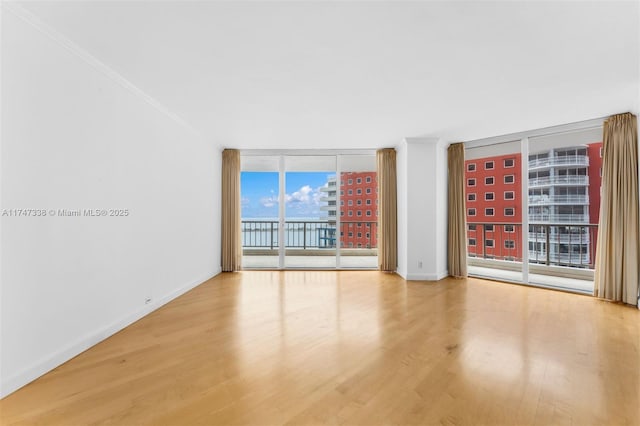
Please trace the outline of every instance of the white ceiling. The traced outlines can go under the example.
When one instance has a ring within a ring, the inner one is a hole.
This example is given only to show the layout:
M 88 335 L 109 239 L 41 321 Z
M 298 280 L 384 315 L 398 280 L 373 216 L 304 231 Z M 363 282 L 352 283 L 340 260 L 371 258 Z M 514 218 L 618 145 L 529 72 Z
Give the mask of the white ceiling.
M 263 149 L 324 148 L 374 148 L 394 145 L 404 137 L 433 136 L 449 141 L 468 140 L 599 117 L 625 111 L 639 111 L 639 7 L 637 2 L 410 2 L 302 2 L 68 2 L 47 2 L 24 2 L 22 6 L 135 84 L 220 146 Z

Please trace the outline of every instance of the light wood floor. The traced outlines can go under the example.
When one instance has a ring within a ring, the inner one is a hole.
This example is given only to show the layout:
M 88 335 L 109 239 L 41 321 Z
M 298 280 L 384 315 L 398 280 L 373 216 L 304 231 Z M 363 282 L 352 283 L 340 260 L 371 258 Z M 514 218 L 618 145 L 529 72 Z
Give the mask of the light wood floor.
M 196 425 L 201 424 L 506 424 L 510 425 L 591 424 L 640 424 L 640 310 L 583 296 L 474 279 L 408 283 L 393 275 L 376 272 L 285 272 L 259 271 L 219 275 L 1 401 L 0 424 L 122 424 Z

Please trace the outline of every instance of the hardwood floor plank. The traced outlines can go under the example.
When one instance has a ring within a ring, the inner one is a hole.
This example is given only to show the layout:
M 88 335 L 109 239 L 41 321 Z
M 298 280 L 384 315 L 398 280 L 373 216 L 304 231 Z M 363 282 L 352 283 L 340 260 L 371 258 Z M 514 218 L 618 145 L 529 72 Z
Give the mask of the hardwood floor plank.
M 506 425 L 591 424 L 637 424 L 640 414 L 640 311 L 579 295 L 475 279 L 409 283 L 394 275 L 377 272 L 324 271 L 256 271 L 219 275 L 0 401 L 0 424 L 95 425 L 324 424 L 333 425 L 366 424 L 502 424 Z

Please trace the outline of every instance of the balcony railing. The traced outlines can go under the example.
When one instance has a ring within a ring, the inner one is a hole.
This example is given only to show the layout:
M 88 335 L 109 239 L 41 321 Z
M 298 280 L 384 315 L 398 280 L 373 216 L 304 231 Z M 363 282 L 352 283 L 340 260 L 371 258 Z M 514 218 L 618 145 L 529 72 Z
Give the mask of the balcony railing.
M 557 176 L 550 176 L 534 178 L 529 178 L 528 183 L 529 187 L 543 186 L 560 185 L 589 185 L 589 177 L 582 175 L 559 175 Z
M 322 249 L 335 248 L 338 241 L 337 227 L 335 222 L 321 221 L 306 221 L 284 221 L 284 234 L 285 248 L 306 249 Z M 243 248 L 269 249 L 273 250 L 279 247 L 279 221 L 261 220 L 242 220 L 241 224 Z M 347 222 L 341 221 L 340 225 L 341 235 L 341 246 L 345 248 L 377 248 L 377 221 L 359 221 Z
M 562 224 L 530 223 L 535 232 L 527 232 L 528 239 L 526 243 L 529 248 L 529 263 L 533 263 L 550 266 L 560 266 L 587 269 L 593 269 L 594 265 L 598 225 L 573 223 Z M 522 238 L 522 223 L 469 223 L 467 237 L 474 245 L 468 244 L 468 258 L 490 259 L 518 262 L 522 262 L 523 255 Z M 514 230 L 509 233 L 504 229 Z
M 534 213 L 530 213 L 528 216 L 529 220 L 534 221 L 562 222 L 576 222 L 589 223 L 589 214 L 562 214 L 540 213 L 542 214 Z
M 528 162 L 530 168 L 535 168 L 551 166 L 560 165 L 564 165 L 589 166 L 589 157 L 585 155 L 570 155 L 566 156 L 560 156 L 544 158 L 535 159 Z
M 562 204 L 589 204 L 589 195 L 571 194 L 573 195 L 529 195 L 529 205 L 539 205 Z

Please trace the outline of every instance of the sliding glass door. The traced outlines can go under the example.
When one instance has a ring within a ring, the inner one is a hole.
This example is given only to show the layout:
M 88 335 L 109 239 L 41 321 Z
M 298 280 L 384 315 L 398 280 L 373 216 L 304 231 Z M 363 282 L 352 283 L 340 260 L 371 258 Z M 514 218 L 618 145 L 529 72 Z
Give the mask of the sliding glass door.
M 469 273 L 476 275 L 518 282 L 523 280 L 523 227 L 521 150 L 520 141 L 513 141 L 489 146 L 467 149 L 465 153 L 465 177 Z
M 301 155 L 243 155 L 241 178 L 243 258 L 243 268 L 288 269 L 333 269 L 338 268 L 377 269 L 378 207 L 375 153 L 365 154 Z
M 528 178 L 529 250 L 529 281 L 536 284 L 552 286 L 591 293 L 593 289 L 593 274 L 600 203 L 600 188 L 602 164 L 602 128 L 529 138 Z
M 491 144 L 471 144 L 466 150 L 466 195 L 469 273 L 472 275 L 590 293 L 593 289 L 593 273 L 600 203 L 600 188 L 602 164 L 602 128 L 598 125 L 567 131 L 526 136 L 514 141 Z
M 377 268 L 378 260 L 377 256 L 378 216 L 379 211 L 376 163 L 375 156 L 371 155 L 340 156 L 340 196 L 339 209 L 340 262 L 341 266 L 347 268 Z
M 284 268 L 336 268 L 336 213 L 337 209 L 336 178 L 336 156 L 312 156 L 285 156 L 285 182 L 284 219 L 285 249 Z
M 241 163 L 241 231 L 243 250 L 243 257 L 242 262 L 243 268 L 266 268 L 271 269 L 280 267 L 280 215 L 279 211 L 280 199 L 280 158 L 276 156 L 242 156 Z

